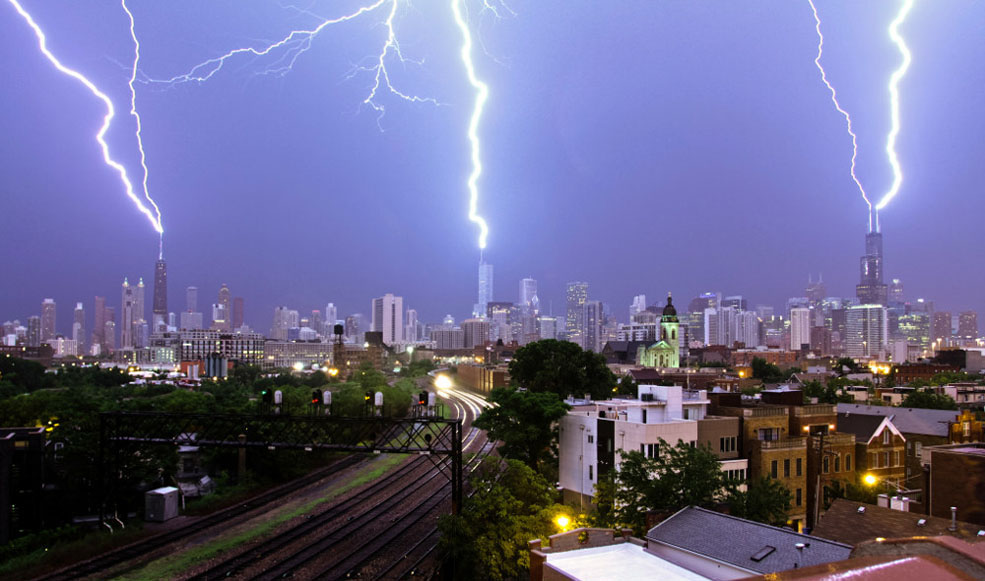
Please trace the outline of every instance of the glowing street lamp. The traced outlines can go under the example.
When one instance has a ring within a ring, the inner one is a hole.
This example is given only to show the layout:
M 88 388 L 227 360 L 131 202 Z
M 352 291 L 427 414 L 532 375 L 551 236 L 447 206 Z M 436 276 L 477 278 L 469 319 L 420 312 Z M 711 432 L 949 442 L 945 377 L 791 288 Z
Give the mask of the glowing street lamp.
M 566 531 L 566 527 L 570 524 L 570 519 L 564 515 L 560 515 L 555 519 L 555 523 L 558 525 L 562 532 Z

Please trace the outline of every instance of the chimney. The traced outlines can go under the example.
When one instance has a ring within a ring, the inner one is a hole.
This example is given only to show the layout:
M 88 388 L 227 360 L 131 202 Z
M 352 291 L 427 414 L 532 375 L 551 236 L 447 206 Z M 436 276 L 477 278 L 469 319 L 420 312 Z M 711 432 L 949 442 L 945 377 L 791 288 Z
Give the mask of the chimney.
M 953 532 L 957 531 L 957 520 L 956 516 L 957 508 L 958 507 L 952 506 L 950 507 L 951 513 L 951 524 L 948 528 L 949 531 Z

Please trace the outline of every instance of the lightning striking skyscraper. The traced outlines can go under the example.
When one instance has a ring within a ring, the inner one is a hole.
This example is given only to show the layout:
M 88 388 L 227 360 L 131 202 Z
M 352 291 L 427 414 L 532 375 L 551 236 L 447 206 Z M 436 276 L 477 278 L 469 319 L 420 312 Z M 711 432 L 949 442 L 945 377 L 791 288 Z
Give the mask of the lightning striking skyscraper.
M 818 38 L 817 55 L 814 62 L 821 74 L 822 81 L 831 93 L 831 99 L 839 113 L 843 115 L 845 119 L 848 133 L 851 137 L 853 150 L 852 151 L 850 173 L 853 180 L 867 205 L 869 213 L 869 231 L 873 229 L 873 208 L 865 190 L 856 174 L 856 163 L 858 151 L 857 137 L 853 129 L 850 115 L 840 104 L 834 87 L 827 78 L 826 72 L 821 63 L 824 39 L 821 29 L 821 22 L 813 0 L 808 0 L 812 10 L 815 21 L 815 27 Z
M 903 23 L 913 6 L 913 0 L 903 0 L 900 10 L 895 19 L 891 22 L 888 32 L 890 37 L 896 45 L 902 57 L 901 66 L 890 76 L 889 87 L 891 102 L 891 129 L 887 137 L 886 152 L 893 171 L 893 181 L 889 189 L 880 200 L 876 206 L 877 231 L 878 229 L 878 211 L 883 209 L 897 194 L 902 183 L 902 171 L 895 147 L 900 128 L 899 101 L 899 83 L 909 68 L 911 61 L 911 54 L 903 38 L 899 33 L 899 26 Z
M 477 182 L 482 172 L 482 166 L 480 152 L 480 141 L 478 135 L 478 126 L 488 95 L 488 86 L 477 78 L 472 59 L 472 53 L 473 43 L 470 31 L 461 9 L 461 5 L 465 0 L 452 0 L 451 7 L 457 24 L 461 32 L 463 40 L 460 55 L 466 70 L 470 84 L 477 91 L 468 130 L 468 136 L 471 146 L 471 152 L 472 170 L 468 180 L 468 186 L 470 194 L 469 209 L 469 219 L 478 225 L 480 230 L 478 242 L 480 250 L 485 249 L 488 235 L 488 227 L 486 221 L 477 213 L 478 199 L 479 195 Z
M 33 31 L 38 41 L 39 50 L 52 65 L 60 72 L 80 82 L 97 98 L 104 103 L 106 110 L 102 125 L 96 135 L 96 139 L 102 151 L 104 162 L 117 172 L 127 195 L 137 207 L 139 211 L 145 215 L 156 232 L 163 235 L 163 230 L 160 212 L 157 206 L 150 197 L 145 195 L 146 200 L 150 203 L 153 209 L 144 204 L 135 192 L 127 171 L 125 167 L 111 156 L 109 146 L 105 139 L 106 134 L 115 116 L 115 107 L 111 99 L 83 74 L 66 66 L 48 50 L 46 36 L 35 20 L 23 7 L 18 0 L 8 0 L 13 7 Z

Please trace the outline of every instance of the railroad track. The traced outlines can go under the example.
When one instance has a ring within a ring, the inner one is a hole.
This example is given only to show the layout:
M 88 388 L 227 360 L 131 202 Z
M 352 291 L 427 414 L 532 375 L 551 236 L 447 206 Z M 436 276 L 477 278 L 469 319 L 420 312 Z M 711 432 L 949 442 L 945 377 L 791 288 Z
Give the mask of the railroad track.
M 435 522 L 438 515 L 445 511 L 450 495 L 447 484 L 431 486 L 435 480 L 444 478 L 437 467 L 431 471 L 426 479 L 393 489 L 386 500 L 347 523 L 344 529 L 337 530 L 299 546 L 296 551 L 271 564 L 258 563 L 256 574 L 245 578 L 269 580 L 295 576 L 316 579 L 333 579 L 346 577 L 399 579 L 420 565 L 419 561 L 410 563 L 408 557 L 415 551 L 424 551 L 426 556 L 431 555 L 437 545 L 438 533 Z M 464 439 L 463 448 L 475 454 L 464 467 L 466 473 L 474 470 L 485 456 L 492 452 L 495 443 L 487 441 L 483 432 L 470 427 L 468 434 Z M 468 423 L 488 404 L 476 396 L 459 393 L 449 398 L 458 415 Z M 395 547 L 408 545 L 412 545 L 394 552 Z M 417 502 L 407 502 L 412 496 Z M 422 497 L 421 492 L 426 490 L 427 496 Z
M 146 555 L 171 543 L 185 539 L 189 536 L 205 529 L 226 523 L 232 519 L 283 498 L 284 494 L 314 484 L 358 463 L 364 459 L 366 455 L 351 455 L 325 467 L 318 469 L 303 477 L 270 489 L 245 501 L 194 520 L 188 524 L 138 541 L 40 577 L 36 577 L 34 581 L 60 581 L 70 579 L 79 579 L 95 575 L 121 564 Z

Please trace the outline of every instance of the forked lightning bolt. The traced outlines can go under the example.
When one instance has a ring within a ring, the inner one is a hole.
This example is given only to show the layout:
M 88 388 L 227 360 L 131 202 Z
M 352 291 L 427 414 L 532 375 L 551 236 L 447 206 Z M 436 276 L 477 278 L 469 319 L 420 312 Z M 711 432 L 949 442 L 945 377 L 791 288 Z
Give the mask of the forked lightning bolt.
M 140 156 L 140 163 L 142 170 L 142 188 L 144 197 L 152 204 L 160 222 L 160 210 L 149 194 L 148 185 L 149 172 L 146 161 L 146 155 L 142 139 L 142 121 L 136 106 L 136 92 L 134 84 L 136 80 L 140 57 L 140 44 L 135 32 L 135 21 L 132 13 L 126 5 L 126 0 L 121 0 L 121 5 L 129 19 L 129 28 L 131 37 L 134 43 L 134 57 L 132 70 L 128 85 L 131 97 L 131 106 L 130 113 L 134 118 L 136 125 L 136 140 Z M 161 233 L 159 251 L 159 259 L 163 259 L 163 233 Z
M 230 59 L 247 54 L 260 57 L 283 51 L 278 58 L 260 73 L 282 75 L 291 71 L 299 56 L 310 49 L 312 40 L 329 26 L 352 20 L 377 9 L 388 3 L 390 7 L 384 22 L 387 32 L 386 39 L 378 53 L 368 61 L 372 64 L 355 66 L 346 78 L 351 78 L 360 72 L 373 74 L 373 82 L 363 103 L 378 113 L 377 121 L 379 125 L 386 108 L 378 99 L 382 91 L 409 102 L 439 104 L 434 98 L 416 96 L 400 90 L 392 84 L 387 64 L 389 58 L 396 58 L 400 63 L 415 62 L 403 55 L 396 33 L 394 22 L 400 0 L 379 0 L 342 16 L 330 19 L 318 17 L 321 22 L 314 27 L 292 31 L 279 40 L 262 47 L 246 47 L 234 49 L 193 66 L 188 72 L 165 79 L 151 79 L 150 81 L 171 86 L 191 82 L 201 83 L 209 80 L 219 73 Z M 489 229 L 484 219 L 478 215 L 478 179 L 482 172 L 478 126 L 488 94 L 488 86 L 477 78 L 472 59 L 473 40 L 463 10 L 464 0 L 451 0 L 451 9 L 463 40 L 460 55 L 470 83 L 476 94 L 468 129 L 472 168 L 468 181 L 469 198 L 469 219 L 480 227 L 479 248 L 485 248 Z M 483 8 L 498 16 L 498 10 L 510 10 L 506 4 L 483 0 Z M 309 16 L 314 16 L 312 12 L 291 7 Z
M 477 77 L 472 59 L 472 52 L 473 44 L 471 34 L 461 9 L 461 3 L 465 0 L 452 0 L 451 5 L 455 20 L 462 34 L 463 40 L 460 55 L 466 70 L 469 81 L 476 93 L 473 109 L 469 124 L 468 135 L 471 146 L 471 152 L 472 170 L 468 180 L 468 186 L 470 194 L 469 211 L 469 220 L 478 225 L 480 232 L 478 242 L 480 250 L 485 249 L 488 235 L 488 227 L 486 221 L 477 213 L 478 199 L 479 195 L 477 182 L 482 172 L 478 126 L 488 95 L 488 86 Z
M 840 104 L 837 98 L 836 90 L 827 78 L 825 70 L 821 64 L 824 39 L 821 29 L 821 24 L 817 10 L 813 0 L 808 0 L 812 10 L 815 21 L 815 27 L 818 38 L 817 55 L 814 62 L 821 74 L 822 81 L 831 93 L 831 99 L 838 112 L 845 117 L 848 133 L 851 137 L 853 147 L 852 151 L 850 173 L 852 178 L 868 207 L 869 213 L 869 232 L 873 227 L 872 204 L 856 174 L 856 165 L 858 150 L 857 137 L 853 129 L 850 115 Z
M 115 108 L 111 99 L 92 82 L 82 74 L 64 65 L 49 51 L 45 34 L 32 17 L 17 0 L 8 0 L 13 7 L 33 31 L 38 41 L 39 49 L 51 64 L 60 72 L 80 82 L 96 97 L 105 104 L 106 112 L 102 125 L 96 135 L 96 139 L 100 146 L 102 151 L 104 162 L 117 172 L 127 195 L 147 218 L 157 233 L 164 234 L 159 209 L 149 196 L 144 196 L 154 209 L 147 207 L 136 194 L 132 183 L 124 166 L 111 157 L 110 150 L 105 137 L 115 116 Z
M 901 66 L 890 76 L 889 89 L 891 100 L 891 129 L 888 135 L 886 147 L 886 152 L 893 171 L 893 181 L 888 191 L 880 200 L 876 206 L 877 212 L 885 207 L 895 197 L 899 190 L 903 180 L 902 171 L 895 147 L 898 134 L 900 130 L 899 99 L 899 83 L 909 68 L 911 61 L 911 54 L 898 30 L 913 6 L 913 0 L 904 0 L 899 12 L 889 27 L 889 36 L 896 45 L 902 56 Z

